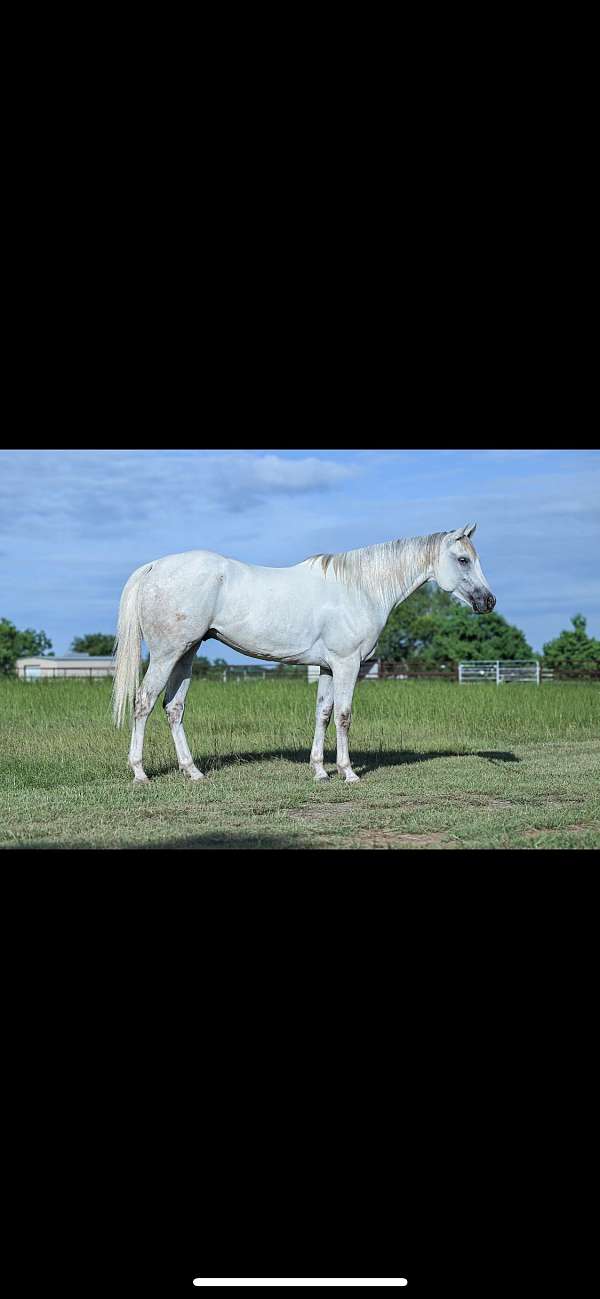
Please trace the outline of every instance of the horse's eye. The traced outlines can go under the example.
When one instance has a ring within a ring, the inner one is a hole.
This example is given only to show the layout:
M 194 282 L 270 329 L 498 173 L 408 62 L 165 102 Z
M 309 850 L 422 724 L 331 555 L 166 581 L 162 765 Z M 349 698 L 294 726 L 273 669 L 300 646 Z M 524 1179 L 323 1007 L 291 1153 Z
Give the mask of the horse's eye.
M 458 560 L 459 563 L 465 565 L 469 564 L 470 560 L 466 557 L 459 557 Z

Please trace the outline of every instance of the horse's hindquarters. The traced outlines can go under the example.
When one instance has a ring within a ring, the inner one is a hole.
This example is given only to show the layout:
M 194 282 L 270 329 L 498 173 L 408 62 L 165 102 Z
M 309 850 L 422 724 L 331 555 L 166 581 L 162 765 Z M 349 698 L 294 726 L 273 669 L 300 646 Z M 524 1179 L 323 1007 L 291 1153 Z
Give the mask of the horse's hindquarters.
M 200 563 L 194 552 L 189 556 L 173 556 L 154 564 L 144 580 L 140 596 L 140 619 L 143 635 L 152 656 L 167 654 L 180 647 L 181 652 L 202 640 L 212 623 L 223 582 L 222 569 L 224 561 L 220 557 L 211 555 L 209 561 Z M 173 560 L 188 561 L 174 565 Z

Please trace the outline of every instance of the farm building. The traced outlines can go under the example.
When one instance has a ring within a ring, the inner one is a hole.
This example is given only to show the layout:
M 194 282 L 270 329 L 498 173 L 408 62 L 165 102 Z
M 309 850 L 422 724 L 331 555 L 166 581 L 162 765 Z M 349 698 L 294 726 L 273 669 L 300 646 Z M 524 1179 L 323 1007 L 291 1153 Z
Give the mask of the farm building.
M 110 676 L 114 676 L 114 661 L 111 656 L 95 656 L 83 654 L 75 654 L 57 658 L 39 656 L 18 658 L 16 662 L 16 669 L 18 677 L 27 681 L 70 678 L 91 679 Z

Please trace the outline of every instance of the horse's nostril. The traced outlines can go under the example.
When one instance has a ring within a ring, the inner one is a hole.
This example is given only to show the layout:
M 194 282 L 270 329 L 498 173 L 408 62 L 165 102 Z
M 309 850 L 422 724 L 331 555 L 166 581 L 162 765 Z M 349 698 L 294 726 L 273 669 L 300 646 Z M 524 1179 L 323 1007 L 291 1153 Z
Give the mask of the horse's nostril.
M 487 607 L 489 611 L 493 610 L 496 603 L 496 599 L 491 593 L 487 598 Z

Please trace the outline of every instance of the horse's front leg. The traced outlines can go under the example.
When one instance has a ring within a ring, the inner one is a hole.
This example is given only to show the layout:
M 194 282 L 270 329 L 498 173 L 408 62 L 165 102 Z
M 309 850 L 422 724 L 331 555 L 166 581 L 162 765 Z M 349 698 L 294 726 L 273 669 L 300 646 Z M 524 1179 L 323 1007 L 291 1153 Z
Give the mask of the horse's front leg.
M 352 769 L 349 755 L 348 736 L 351 719 L 353 694 L 360 666 L 360 656 L 356 655 L 332 664 L 333 672 L 334 704 L 334 717 L 337 734 L 337 769 L 340 775 L 344 776 L 347 783 L 356 782 L 359 778 Z
M 310 759 L 310 765 L 314 772 L 314 777 L 316 781 L 329 779 L 323 765 L 325 733 L 332 714 L 334 702 L 334 695 L 333 678 L 330 672 L 321 669 L 318 685 L 317 696 L 315 730 Z

